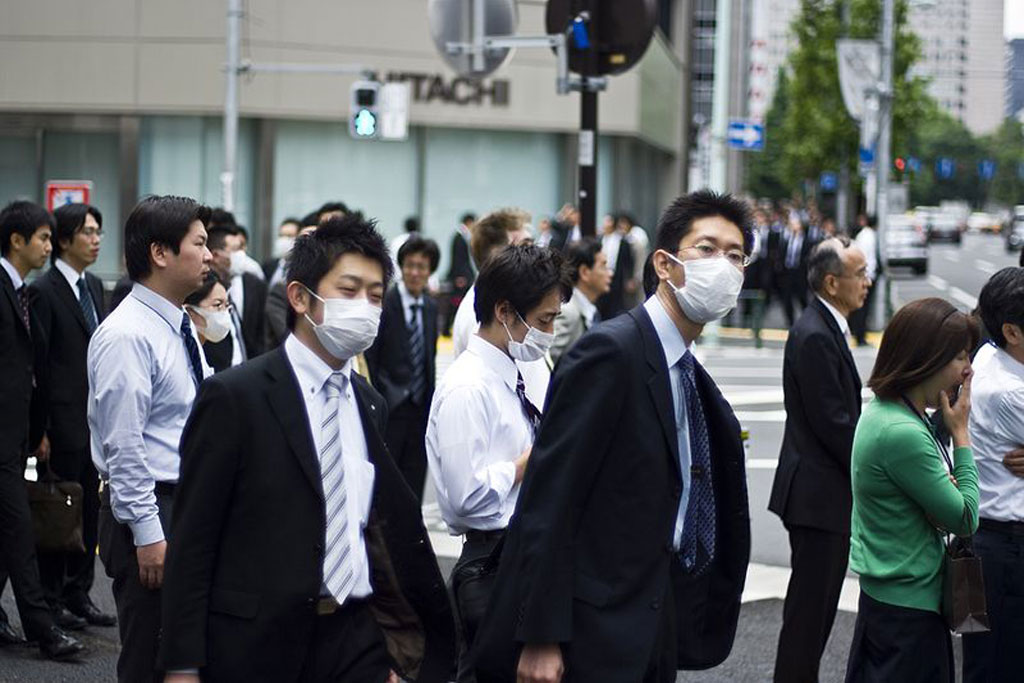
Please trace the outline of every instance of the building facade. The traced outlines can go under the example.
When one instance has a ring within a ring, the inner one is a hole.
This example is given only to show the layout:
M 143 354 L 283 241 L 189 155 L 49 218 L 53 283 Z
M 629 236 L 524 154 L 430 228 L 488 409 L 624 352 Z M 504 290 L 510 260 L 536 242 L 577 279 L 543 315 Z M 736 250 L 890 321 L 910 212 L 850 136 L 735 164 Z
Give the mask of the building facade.
M 1006 108 L 1004 113 L 1006 117 L 1016 117 L 1024 113 L 1024 37 L 1007 41 L 1006 98 Z

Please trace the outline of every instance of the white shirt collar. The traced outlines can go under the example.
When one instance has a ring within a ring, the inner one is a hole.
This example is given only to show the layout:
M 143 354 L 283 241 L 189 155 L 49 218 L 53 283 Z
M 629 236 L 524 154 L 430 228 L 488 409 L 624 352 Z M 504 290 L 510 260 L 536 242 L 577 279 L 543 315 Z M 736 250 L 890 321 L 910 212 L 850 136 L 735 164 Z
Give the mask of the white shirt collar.
M 587 322 L 588 326 L 593 324 L 593 320 L 597 309 L 595 304 L 591 302 L 583 292 L 578 288 L 574 286 L 573 295 L 573 300 L 576 305 Z
M 19 290 L 24 283 L 23 279 L 15 267 L 4 257 L 0 257 L 0 263 L 11 278 L 15 291 Z
M 836 321 L 841 331 L 844 336 L 848 335 L 850 331 L 848 320 L 831 304 L 819 295 L 816 295 L 817 299 L 821 302 L 832 315 Z
M 476 334 L 471 334 L 466 350 L 472 352 L 482 360 L 486 366 L 493 370 L 508 385 L 511 390 L 515 391 L 520 370 L 510 356 Z
M 403 281 L 399 279 L 397 285 L 404 310 L 408 310 L 413 304 L 423 305 L 423 297 L 422 292 L 419 297 L 413 297 L 409 292 Z
M 318 393 L 323 387 L 327 380 L 335 371 L 309 348 L 292 334 L 289 334 L 284 343 L 285 353 L 292 367 L 303 393 Z M 350 358 L 342 367 L 340 371 L 347 379 L 351 379 L 352 360 Z
M 652 296 L 645 302 L 644 307 L 651 319 L 665 355 L 667 366 L 672 369 L 685 354 L 690 351 L 691 345 L 688 345 L 656 294 Z
M 62 258 L 58 258 L 55 262 L 55 266 L 68 282 L 77 298 L 79 292 L 77 282 L 84 276 L 84 270 L 81 274 Z

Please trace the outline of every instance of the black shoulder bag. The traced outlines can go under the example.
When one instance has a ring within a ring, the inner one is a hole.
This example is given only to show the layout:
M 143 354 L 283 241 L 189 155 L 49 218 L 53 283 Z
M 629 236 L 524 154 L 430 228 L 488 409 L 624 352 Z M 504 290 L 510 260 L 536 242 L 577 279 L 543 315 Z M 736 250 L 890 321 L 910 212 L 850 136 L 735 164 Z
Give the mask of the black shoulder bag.
M 37 549 L 42 552 L 53 553 L 85 553 L 83 538 L 83 490 L 79 482 L 61 481 L 54 472 L 47 461 L 38 481 L 26 481 L 33 531 Z

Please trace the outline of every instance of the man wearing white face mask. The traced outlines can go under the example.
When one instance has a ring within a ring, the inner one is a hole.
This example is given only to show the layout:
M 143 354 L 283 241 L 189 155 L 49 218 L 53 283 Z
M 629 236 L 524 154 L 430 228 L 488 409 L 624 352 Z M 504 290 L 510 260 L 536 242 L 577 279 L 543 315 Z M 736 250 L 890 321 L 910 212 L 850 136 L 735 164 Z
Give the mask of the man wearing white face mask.
M 749 516 L 740 425 L 713 381 L 690 352 L 705 323 L 723 317 L 736 304 L 753 239 L 748 208 L 734 198 L 702 190 L 680 198 L 667 208 L 659 223 L 652 267 L 660 284 L 645 303 L 586 332 L 560 360 L 551 382 L 547 404 L 505 542 L 489 606 L 470 655 L 478 683 L 523 681 L 553 683 L 564 679 L 593 683 L 674 683 L 677 669 L 706 669 L 723 661 L 732 649 L 750 547 Z
M 382 299 L 393 269 L 387 245 L 371 223 L 358 216 L 328 218 L 315 232 L 296 239 L 288 268 L 289 335 L 280 348 L 204 382 L 181 443 L 181 479 L 165 576 L 160 669 L 168 673 L 165 683 L 198 682 L 201 667 L 204 680 L 289 680 L 382 683 L 403 678 L 430 683 L 446 682 L 455 657 L 454 624 L 442 579 L 423 524 L 418 503 L 381 440 L 388 410 L 382 397 L 353 370 L 353 358 L 371 345 L 377 333 Z
M 486 594 L 480 595 L 478 583 L 463 582 L 470 575 L 477 575 L 502 536 L 512 514 L 541 414 L 528 396 L 517 361 L 533 361 L 543 357 L 554 341 L 554 320 L 572 292 L 571 280 L 557 251 L 532 245 L 509 246 L 487 260 L 476 280 L 474 306 L 480 328 L 469 340 L 466 350 L 453 362 L 435 391 L 429 415 L 426 439 L 428 463 L 443 519 L 452 535 L 465 535 L 464 549 L 452 573 L 452 589 L 466 642 L 470 643 L 486 604 Z M 473 680 L 461 662 L 459 681 Z

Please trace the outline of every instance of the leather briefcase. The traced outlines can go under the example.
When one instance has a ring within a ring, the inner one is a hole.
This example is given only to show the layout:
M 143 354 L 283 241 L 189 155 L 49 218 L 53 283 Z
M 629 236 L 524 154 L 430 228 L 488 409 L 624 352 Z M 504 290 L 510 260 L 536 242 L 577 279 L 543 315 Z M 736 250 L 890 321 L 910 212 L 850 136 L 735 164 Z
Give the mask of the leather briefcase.
M 83 491 L 81 485 L 76 482 L 60 481 L 47 462 L 45 471 L 37 482 L 26 481 L 33 530 L 37 551 L 49 553 L 85 553 L 82 531 L 83 521 Z

